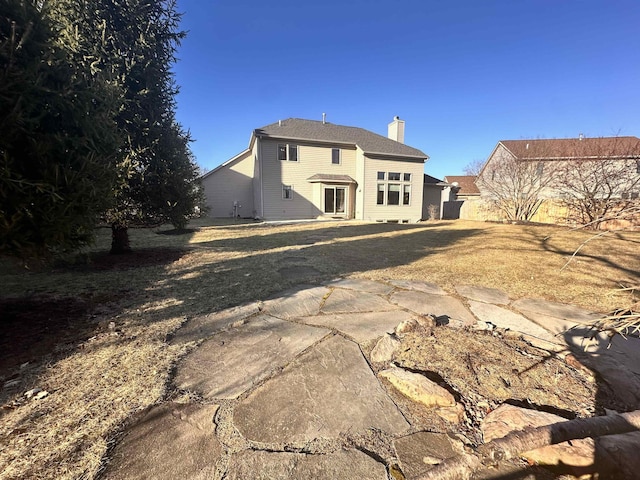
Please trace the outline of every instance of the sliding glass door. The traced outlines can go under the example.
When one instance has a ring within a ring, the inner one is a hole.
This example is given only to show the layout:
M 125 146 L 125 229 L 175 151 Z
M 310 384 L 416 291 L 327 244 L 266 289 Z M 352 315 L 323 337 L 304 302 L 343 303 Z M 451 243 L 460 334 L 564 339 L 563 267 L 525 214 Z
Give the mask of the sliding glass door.
M 346 210 L 346 187 L 324 187 L 324 213 L 329 214 L 344 214 Z

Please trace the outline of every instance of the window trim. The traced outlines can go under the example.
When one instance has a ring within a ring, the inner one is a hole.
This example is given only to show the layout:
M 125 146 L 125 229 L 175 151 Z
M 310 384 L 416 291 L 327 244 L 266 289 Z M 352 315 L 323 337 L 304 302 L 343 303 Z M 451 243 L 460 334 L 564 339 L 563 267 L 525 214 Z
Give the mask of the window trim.
M 402 205 L 405 206 L 410 206 L 411 204 L 411 185 L 410 183 L 406 183 L 402 185 Z M 408 197 L 405 196 L 408 195 Z
M 378 181 L 377 185 L 376 198 L 376 205 L 385 205 L 386 195 L 386 184 L 384 183 L 379 183 Z M 382 197 L 380 200 L 380 193 L 382 193 Z M 379 188 L 382 187 L 382 190 Z
M 391 206 L 398 206 L 402 205 L 401 202 L 402 184 L 398 183 L 388 183 L 387 186 L 386 205 Z M 390 195 L 392 192 L 391 187 L 393 186 L 397 186 L 398 187 L 397 194 L 398 194 L 397 203 L 391 203 L 390 200 Z
M 377 175 L 376 206 L 411 206 L 412 190 L 412 183 L 413 173 L 397 172 L 386 172 L 378 171 Z M 393 203 L 389 203 L 389 195 L 393 193 L 398 193 L 398 201 Z M 392 192 L 391 187 L 398 187 L 398 190 Z M 408 200 L 406 203 L 405 198 Z
M 342 163 L 342 154 L 341 156 L 342 150 L 339 148 L 332 148 L 331 151 L 331 164 L 334 165 L 341 165 Z M 337 162 L 334 161 L 334 152 L 337 152 Z
M 277 145 L 277 157 L 278 161 L 284 161 L 299 162 L 299 144 L 279 143 Z M 291 153 L 292 149 L 295 149 L 295 159 L 291 160 Z M 281 147 L 284 147 L 285 158 L 281 158 Z

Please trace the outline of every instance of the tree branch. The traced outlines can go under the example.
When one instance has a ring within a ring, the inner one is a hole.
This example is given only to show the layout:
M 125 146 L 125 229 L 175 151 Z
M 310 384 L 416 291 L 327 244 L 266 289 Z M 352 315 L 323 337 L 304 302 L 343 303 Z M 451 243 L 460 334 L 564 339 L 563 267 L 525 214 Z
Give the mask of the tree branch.
M 477 470 L 483 466 L 494 464 L 499 461 L 512 459 L 525 452 L 575 439 L 592 438 L 616 434 L 629 433 L 640 429 L 640 409 L 632 412 L 613 415 L 576 419 L 535 428 L 528 428 L 524 430 L 514 432 L 502 438 L 496 439 L 478 447 L 475 453 L 450 458 L 414 480 L 434 480 L 467 479 Z

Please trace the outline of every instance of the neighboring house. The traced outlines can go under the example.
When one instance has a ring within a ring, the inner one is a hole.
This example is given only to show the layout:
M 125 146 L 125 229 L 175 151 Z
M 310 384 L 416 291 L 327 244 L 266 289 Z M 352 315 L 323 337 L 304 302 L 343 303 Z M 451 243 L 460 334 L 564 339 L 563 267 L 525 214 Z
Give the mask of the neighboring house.
M 591 196 L 595 199 L 633 200 L 640 196 L 640 139 L 635 136 L 586 138 L 582 134 L 579 138 L 563 139 L 505 140 L 498 142 L 477 178 L 476 183 L 484 200 L 500 199 L 501 195 L 518 193 L 518 198 L 533 196 L 540 200 L 540 212 L 531 221 L 550 222 L 555 223 L 568 221 L 569 212 L 559 207 L 579 198 Z
M 422 219 L 424 162 L 429 158 L 422 151 L 404 144 L 404 122 L 397 117 L 388 126 L 389 137 L 385 137 L 361 128 L 337 125 L 327 122 L 290 118 L 254 130 L 251 135 L 248 148 L 215 169 L 201 176 L 210 217 L 249 217 L 270 220 L 285 220 L 327 218 L 344 218 L 390 222 L 416 222 Z
M 461 200 L 463 201 L 468 199 L 472 200 L 480 196 L 480 191 L 475 183 L 477 176 L 446 176 L 443 181 L 451 186 L 449 198 L 448 200 L 453 201 Z
M 432 219 L 442 219 L 443 205 L 449 198 L 450 185 L 446 182 L 426 174 L 424 174 L 423 187 L 423 209 L 422 218 L 423 220 Z
M 443 181 L 449 186 L 448 193 L 448 197 L 443 204 L 442 219 L 456 219 L 460 218 L 462 208 L 463 208 L 465 201 L 478 199 L 481 193 L 475 183 L 476 176 L 446 176 Z

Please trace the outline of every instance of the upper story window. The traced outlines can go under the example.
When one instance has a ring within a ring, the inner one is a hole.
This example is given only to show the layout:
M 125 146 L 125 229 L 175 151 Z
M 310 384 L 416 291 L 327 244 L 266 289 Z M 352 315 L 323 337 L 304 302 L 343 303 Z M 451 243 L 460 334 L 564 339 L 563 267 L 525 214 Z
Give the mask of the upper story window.
M 298 145 L 292 144 L 278 144 L 278 160 L 285 161 L 291 161 L 298 162 Z
M 380 180 L 385 180 L 385 172 L 379 171 L 377 173 L 377 179 Z
M 411 180 L 411 173 L 404 173 L 403 176 L 403 181 L 408 182 L 412 181 Z
M 401 177 L 401 174 L 398 172 L 389 172 L 388 175 L 388 180 L 391 181 L 399 181 Z
M 332 152 L 331 160 L 332 164 L 337 165 L 341 164 L 341 150 L 338 148 L 333 148 L 331 154 Z

